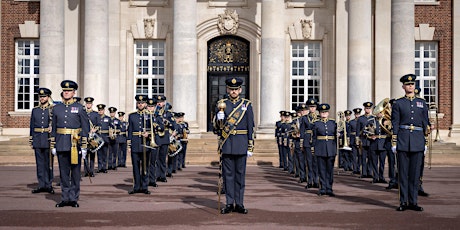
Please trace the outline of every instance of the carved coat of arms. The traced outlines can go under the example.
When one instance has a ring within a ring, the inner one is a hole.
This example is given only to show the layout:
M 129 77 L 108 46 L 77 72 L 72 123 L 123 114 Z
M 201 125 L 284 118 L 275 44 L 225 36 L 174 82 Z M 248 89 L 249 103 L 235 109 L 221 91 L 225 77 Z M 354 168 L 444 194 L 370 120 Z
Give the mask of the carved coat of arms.
M 222 35 L 227 34 L 236 34 L 237 31 L 239 26 L 239 19 L 238 15 L 235 10 L 226 9 L 224 13 L 218 15 L 218 25 L 219 31 Z
M 144 21 L 144 30 L 145 38 L 153 38 L 155 19 L 151 18 L 145 18 Z

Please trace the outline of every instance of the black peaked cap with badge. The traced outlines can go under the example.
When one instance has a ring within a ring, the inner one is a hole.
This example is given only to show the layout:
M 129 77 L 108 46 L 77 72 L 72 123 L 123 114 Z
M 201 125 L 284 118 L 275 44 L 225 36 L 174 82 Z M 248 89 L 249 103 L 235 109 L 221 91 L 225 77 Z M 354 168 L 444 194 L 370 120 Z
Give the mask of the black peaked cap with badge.
M 415 84 L 415 81 L 417 77 L 415 74 L 407 74 L 405 75 L 400 78 L 400 82 L 404 84 Z
M 77 90 L 78 88 L 78 84 L 76 82 L 69 80 L 65 80 L 63 81 L 62 81 L 60 85 L 61 85 L 62 90 L 66 91 Z
M 41 96 L 51 96 L 52 93 L 50 89 L 46 88 L 40 88 L 36 91 L 38 91 L 38 95 Z
M 240 88 L 243 83 L 243 80 L 240 78 L 230 78 L 225 80 L 226 86 L 231 89 L 236 89 Z

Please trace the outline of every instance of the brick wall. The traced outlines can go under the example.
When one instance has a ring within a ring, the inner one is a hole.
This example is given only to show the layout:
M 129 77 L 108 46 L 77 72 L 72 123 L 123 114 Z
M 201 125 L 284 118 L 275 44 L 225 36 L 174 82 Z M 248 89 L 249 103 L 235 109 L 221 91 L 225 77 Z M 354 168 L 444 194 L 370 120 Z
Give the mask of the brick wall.
M 453 88 L 452 51 L 453 37 L 452 28 L 453 30 L 452 17 L 453 12 L 452 5 L 452 0 L 440 0 L 440 4 L 438 6 L 428 5 L 417 5 L 415 8 L 415 26 L 422 24 L 429 24 L 430 27 L 435 27 L 434 41 L 438 41 L 438 100 L 439 112 L 444 114 L 444 118 L 439 120 L 440 128 L 443 129 L 447 129 L 452 123 L 452 107 L 453 103 L 452 92 Z
M 1 84 L 0 92 L 2 101 L 0 111 L 0 120 L 5 128 L 25 128 L 29 127 L 30 116 L 9 116 L 8 112 L 14 111 L 15 85 L 15 38 L 20 38 L 19 24 L 23 24 L 26 21 L 35 21 L 38 25 L 39 21 L 39 12 L 40 6 L 39 2 L 15 2 L 12 0 L 2 0 L 1 8 L 1 36 L 1 73 Z

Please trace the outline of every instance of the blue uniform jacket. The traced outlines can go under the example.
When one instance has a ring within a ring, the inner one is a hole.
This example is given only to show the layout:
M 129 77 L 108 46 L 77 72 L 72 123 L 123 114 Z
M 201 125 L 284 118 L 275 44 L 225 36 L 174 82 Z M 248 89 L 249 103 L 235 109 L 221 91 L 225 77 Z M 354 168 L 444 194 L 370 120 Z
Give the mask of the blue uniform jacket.
M 417 152 L 424 151 L 426 142 L 425 133 L 429 125 L 428 112 L 428 107 L 424 99 L 416 97 L 408 98 L 410 97 L 402 97 L 396 100 L 395 100 L 392 106 L 392 111 L 391 118 L 393 129 L 393 139 L 396 139 L 397 151 L 410 152 Z
M 330 119 L 319 119 L 314 123 L 313 127 L 313 131 L 312 146 L 314 147 L 315 155 L 322 157 L 331 157 L 336 156 L 337 148 L 337 141 L 336 136 L 337 126 L 335 121 Z M 329 139 L 322 139 L 326 137 Z
M 163 116 L 156 115 L 152 113 L 149 115 L 151 116 L 151 120 L 153 123 L 155 131 L 154 130 L 155 135 L 154 139 L 156 144 L 159 145 L 166 145 L 170 143 L 170 138 L 169 127 L 168 129 L 166 128 Z M 168 124 L 172 125 L 171 123 Z
M 141 134 L 142 132 L 147 131 L 147 128 L 150 128 L 150 114 L 146 111 L 148 110 L 145 110 L 141 111 L 137 111 L 129 114 L 128 121 L 128 130 L 127 139 L 130 146 L 132 152 L 143 152 L 144 148 L 142 145 L 144 144 L 143 141 L 143 137 Z M 149 143 L 149 137 L 145 137 L 145 143 L 148 147 Z
M 356 146 L 356 139 L 358 134 L 359 134 L 357 130 L 357 119 L 353 119 L 348 122 L 348 124 L 350 128 L 349 131 L 350 129 L 350 146 Z
M 302 116 L 300 122 L 301 139 L 303 140 L 303 144 L 302 142 L 303 147 L 312 147 L 311 142 L 312 144 L 312 130 L 314 122 L 317 120 L 316 115 L 317 114 L 311 115 L 313 114 L 307 114 L 309 115 Z
M 49 128 L 50 122 L 50 106 L 45 106 L 41 107 L 40 106 L 33 108 L 31 115 L 30 124 L 30 137 L 32 141 L 32 148 L 50 148 L 50 144 L 49 140 L 50 136 Z M 35 131 L 36 127 L 38 129 L 43 129 L 40 131 Z
M 357 131 L 359 132 L 359 136 L 361 141 L 362 146 L 366 147 L 370 146 L 370 141 L 367 137 L 365 133 L 365 128 L 366 126 L 369 122 L 369 120 L 374 119 L 375 119 L 375 116 L 371 115 L 365 116 L 367 115 L 363 115 L 358 118 L 357 127 Z
M 99 116 L 99 122 L 97 125 L 99 128 L 99 133 L 105 143 L 109 143 L 109 129 L 112 128 L 113 128 L 112 123 L 110 117 L 104 114 L 105 115 Z
M 118 142 L 121 143 L 126 143 L 127 137 L 128 122 L 124 121 L 121 121 L 120 119 L 120 132 L 118 136 L 117 137 Z
M 55 105 L 53 109 L 52 124 L 52 130 L 51 135 L 55 142 L 55 147 L 57 151 L 71 151 L 72 143 L 72 135 L 60 134 L 57 133 L 57 129 L 63 128 L 70 129 L 81 129 L 79 136 L 81 141 L 81 147 L 86 149 L 88 135 L 89 131 L 89 119 L 84 107 L 80 104 L 75 102 L 69 103 L 63 103 Z
M 253 148 L 254 136 L 254 118 L 252 104 L 249 100 L 243 98 L 239 98 L 236 100 L 222 99 L 221 101 L 225 102 L 226 106 L 224 113 L 225 113 L 225 121 L 234 109 L 239 106 L 245 113 L 238 124 L 236 125 L 235 130 L 242 132 L 247 131 L 247 134 L 230 134 L 221 149 L 222 154 L 241 155 L 247 155 L 248 148 Z M 216 106 L 215 114 L 217 114 L 218 110 Z M 243 102 L 245 104 L 240 104 Z

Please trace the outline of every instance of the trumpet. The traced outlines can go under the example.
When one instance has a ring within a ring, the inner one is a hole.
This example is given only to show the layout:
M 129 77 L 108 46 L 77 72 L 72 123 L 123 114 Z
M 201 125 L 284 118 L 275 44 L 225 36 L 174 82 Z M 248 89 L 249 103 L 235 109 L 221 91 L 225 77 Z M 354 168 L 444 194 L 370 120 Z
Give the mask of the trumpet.
M 338 120 L 337 123 L 337 134 L 343 132 L 343 141 L 339 140 L 339 149 L 348 150 L 346 151 L 351 151 L 352 149 L 349 145 L 349 143 L 347 135 L 346 125 L 345 116 L 344 112 L 341 111 L 337 113 Z

